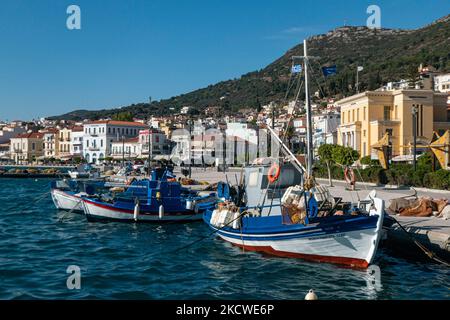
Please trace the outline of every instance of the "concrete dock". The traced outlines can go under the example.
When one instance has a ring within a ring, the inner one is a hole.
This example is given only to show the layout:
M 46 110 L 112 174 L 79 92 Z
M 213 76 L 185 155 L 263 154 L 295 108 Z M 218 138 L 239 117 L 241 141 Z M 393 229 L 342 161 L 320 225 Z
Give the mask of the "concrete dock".
M 436 253 L 440 257 L 449 260 L 450 256 L 450 220 L 445 220 L 441 218 L 431 217 L 402 217 L 397 215 L 393 217 L 408 231 L 411 236 L 429 249 Z M 397 198 L 414 195 L 414 190 L 407 188 L 395 188 L 384 186 L 379 186 L 372 184 L 356 184 L 356 191 L 352 191 L 346 190 L 347 185 L 341 181 L 333 181 L 333 187 L 328 187 L 332 195 L 338 197 L 342 197 L 344 201 L 356 202 L 360 199 L 364 199 L 373 190 L 377 190 L 377 196 L 385 200 L 387 208 L 390 204 L 390 200 Z M 383 243 L 393 248 L 403 251 L 408 251 L 406 255 L 426 257 L 424 253 L 418 248 L 397 224 L 393 224 L 390 228 L 385 228 L 386 232 L 386 238 Z M 236 184 L 236 176 L 239 180 L 241 170 L 238 168 L 232 169 L 226 173 L 221 172 L 217 172 L 217 169 L 209 168 L 205 170 L 202 168 L 192 168 L 192 178 L 201 181 L 205 181 L 212 183 L 228 180 L 231 184 Z M 416 189 L 418 196 L 427 196 L 436 199 L 450 199 L 450 191 L 438 190 Z M 317 179 L 317 182 L 324 185 L 328 185 L 328 180 L 324 179 Z

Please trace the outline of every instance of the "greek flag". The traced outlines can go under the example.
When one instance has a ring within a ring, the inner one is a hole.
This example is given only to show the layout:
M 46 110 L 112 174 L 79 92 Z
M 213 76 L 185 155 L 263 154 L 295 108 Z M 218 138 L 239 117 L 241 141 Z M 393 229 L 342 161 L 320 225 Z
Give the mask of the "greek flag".
M 325 77 L 329 76 L 330 75 L 336 74 L 337 73 L 337 69 L 336 65 L 332 65 L 334 66 L 324 67 L 322 67 L 322 71 Z
M 293 73 L 301 73 L 302 71 L 302 66 L 300 65 L 293 65 L 291 71 Z

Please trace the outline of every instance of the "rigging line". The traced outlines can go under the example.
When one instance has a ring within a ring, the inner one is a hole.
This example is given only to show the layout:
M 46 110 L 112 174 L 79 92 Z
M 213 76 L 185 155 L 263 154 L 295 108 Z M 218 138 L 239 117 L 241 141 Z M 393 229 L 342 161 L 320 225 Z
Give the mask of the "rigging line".
M 63 221 L 66 216 L 71 214 L 75 209 L 82 201 L 82 199 L 78 200 L 80 201 L 77 201 L 73 208 L 71 210 L 67 211 L 63 215 L 59 220 L 58 218 L 58 222 L 63 222 Z

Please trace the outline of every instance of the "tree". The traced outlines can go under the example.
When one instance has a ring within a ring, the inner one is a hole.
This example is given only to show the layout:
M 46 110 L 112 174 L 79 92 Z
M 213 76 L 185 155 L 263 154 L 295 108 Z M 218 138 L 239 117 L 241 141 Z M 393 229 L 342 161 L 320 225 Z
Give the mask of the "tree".
M 320 146 L 318 150 L 318 154 L 321 160 L 322 161 L 326 163 L 328 173 L 329 185 L 331 187 L 333 186 L 331 174 L 331 164 L 333 161 L 333 151 L 337 146 L 333 144 L 324 144 Z
M 332 158 L 334 162 L 343 166 L 348 166 L 352 165 L 355 161 L 359 159 L 359 153 L 355 150 L 353 148 L 349 147 L 340 146 L 336 145 L 333 149 L 332 156 Z
M 133 121 L 133 114 L 130 112 L 120 112 L 116 114 L 115 113 L 112 117 L 112 120 L 121 121 Z

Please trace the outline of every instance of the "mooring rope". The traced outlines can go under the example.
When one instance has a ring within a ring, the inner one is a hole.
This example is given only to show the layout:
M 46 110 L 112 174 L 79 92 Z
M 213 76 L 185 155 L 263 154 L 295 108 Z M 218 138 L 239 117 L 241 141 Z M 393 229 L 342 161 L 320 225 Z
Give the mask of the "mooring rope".
M 414 243 L 431 259 L 439 263 L 448 267 L 450 267 L 450 263 L 444 260 L 437 256 L 434 252 L 430 250 L 420 243 L 413 237 L 410 234 L 400 223 L 398 220 L 391 216 L 390 217 L 398 224 L 402 231 L 404 231 L 409 239 Z

